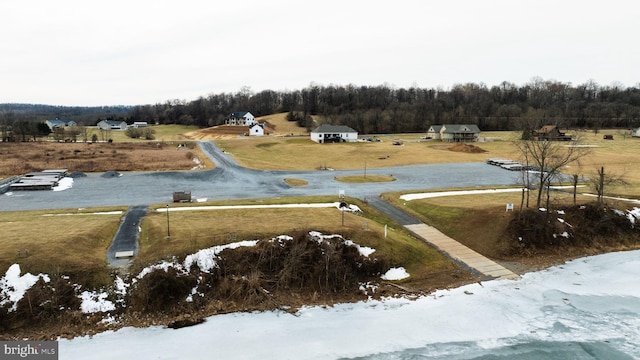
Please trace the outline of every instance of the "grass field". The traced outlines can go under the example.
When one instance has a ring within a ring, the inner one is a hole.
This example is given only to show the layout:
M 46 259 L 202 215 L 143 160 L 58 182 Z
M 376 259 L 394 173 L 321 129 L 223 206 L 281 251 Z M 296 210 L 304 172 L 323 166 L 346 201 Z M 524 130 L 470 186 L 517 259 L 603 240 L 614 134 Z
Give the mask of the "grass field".
M 282 169 L 291 170 L 311 170 L 326 167 L 340 170 L 349 169 L 379 168 L 396 166 L 458 162 L 483 162 L 490 158 L 504 158 L 518 160 L 521 156 L 513 143 L 520 134 L 516 132 L 486 132 L 482 134 L 485 141 L 471 144 L 484 152 L 451 151 L 451 145 L 435 140 L 420 141 L 421 134 L 399 134 L 391 136 L 380 136 L 383 142 L 371 142 L 318 144 L 307 138 L 266 137 L 238 139 L 221 139 L 214 142 L 243 165 L 250 168 L 268 170 Z M 579 133 L 582 145 L 589 146 L 590 153 L 578 161 L 561 170 L 568 174 L 577 174 L 589 178 L 594 178 L 599 168 L 604 167 L 606 173 L 623 177 L 628 185 L 616 185 L 608 186 L 606 192 L 611 195 L 636 196 L 640 193 L 640 155 L 640 139 L 631 137 L 615 136 L 615 140 L 604 140 L 602 134 L 607 132 L 603 131 L 598 134 L 587 132 Z M 402 140 L 402 145 L 391 145 L 394 140 Z
M 98 287 L 113 282 L 106 261 L 106 252 L 120 223 L 121 214 L 95 214 L 101 212 L 124 211 L 126 207 L 100 209 L 15 212 L 0 212 L 0 249 L 0 273 L 4 274 L 10 265 L 16 263 L 20 265 L 23 272 L 55 274 L 63 274 L 73 277 L 78 283 Z
M 170 124 L 168 125 L 164 125 L 150 126 L 149 128 L 154 130 L 155 141 L 170 141 L 168 142 L 186 140 L 188 139 L 182 134 L 192 131 L 200 129 L 196 126 L 190 126 L 184 125 Z M 119 130 L 106 131 L 107 138 L 111 138 L 114 142 L 144 142 L 148 141 L 141 138 L 137 139 L 134 139 L 127 137 L 125 131 Z M 88 139 L 90 140 L 93 134 L 96 134 L 100 140 L 102 136 L 100 130 L 92 127 L 93 128 L 88 128 Z
M 504 238 L 504 231 L 511 220 L 513 212 L 506 212 L 506 204 L 513 203 L 516 211 L 528 205 L 520 192 L 462 195 L 437 197 L 408 201 L 401 200 L 400 195 L 413 192 L 387 193 L 383 195 L 388 200 L 458 241 L 481 253 L 494 259 L 524 263 L 534 268 L 542 268 L 556 261 L 563 261 L 573 256 L 581 256 L 597 249 L 561 248 L 556 252 L 552 251 L 528 258 L 520 258 L 514 259 L 509 253 L 515 239 Z M 573 204 L 573 197 L 572 193 L 552 192 L 550 199 L 551 209 L 562 210 Z M 635 205 L 620 201 L 606 201 L 613 207 L 619 209 L 632 209 Z M 593 197 L 582 196 L 578 195 L 575 202 L 579 205 L 595 201 Z M 529 202 L 529 208 L 535 208 L 535 192 L 532 192 Z
M 179 211 L 170 213 L 171 233 L 171 240 L 166 242 L 166 212 L 153 212 L 143 221 L 140 245 L 140 253 L 136 261 L 136 266 L 142 267 L 147 263 L 172 255 L 182 256 L 210 246 L 224 244 L 234 241 L 257 239 L 268 239 L 279 235 L 314 230 L 329 234 L 339 233 L 359 244 L 376 249 L 375 256 L 385 259 L 392 266 L 405 266 L 415 280 L 424 280 L 428 274 L 454 269 L 454 265 L 439 253 L 421 241 L 414 238 L 384 215 L 355 199 L 347 199 L 348 202 L 360 206 L 363 212 L 360 216 L 350 213 L 343 213 L 334 208 L 257 209 L 208 210 L 198 211 Z M 298 197 L 289 199 L 261 199 L 250 201 L 235 201 L 213 202 L 217 205 L 240 204 L 264 204 L 332 202 L 336 199 L 332 197 Z M 238 219 L 242 219 L 242 223 L 249 225 L 238 227 Z M 388 225 L 387 231 L 388 237 L 384 237 L 384 225 Z
M 404 266 L 412 275 L 410 282 L 426 281 L 433 274 L 447 273 L 458 268 L 437 251 L 411 236 L 385 216 L 355 199 L 348 199 L 363 208 L 363 214 L 359 215 L 348 213 L 343 214 L 337 208 L 250 209 L 179 211 L 170 213 L 171 241 L 166 241 L 167 227 L 166 213 L 153 211 L 143 220 L 139 244 L 139 253 L 135 260 L 133 271 L 163 259 L 183 256 L 211 246 L 244 240 L 267 239 L 283 234 L 290 235 L 313 230 L 329 234 L 339 233 L 358 244 L 376 249 L 375 256 L 385 260 L 392 266 Z M 61 210 L 52 212 L 47 211 L 11 212 L 0 213 L 0 246 L 4 250 L 0 256 L 0 273 L 4 273 L 12 263 L 20 264 L 23 272 L 40 273 L 62 273 L 87 286 L 100 286 L 109 282 L 110 274 L 105 258 L 107 249 L 120 223 L 121 215 L 95 215 L 93 210 Z M 303 198 L 232 201 L 224 201 L 205 204 L 210 205 L 333 202 L 335 198 L 319 197 Z M 383 236 L 386 224 L 388 237 Z M 95 209 L 96 212 L 114 209 Z M 244 225 L 238 226 L 239 220 Z

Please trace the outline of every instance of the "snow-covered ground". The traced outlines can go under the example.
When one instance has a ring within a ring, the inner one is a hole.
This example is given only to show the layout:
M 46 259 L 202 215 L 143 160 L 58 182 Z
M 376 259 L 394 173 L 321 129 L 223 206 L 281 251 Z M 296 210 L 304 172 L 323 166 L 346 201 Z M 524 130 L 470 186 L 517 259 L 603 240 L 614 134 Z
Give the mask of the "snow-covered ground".
M 235 313 L 210 317 L 204 324 L 176 330 L 159 327 L 141 328 L 128 328 L 87 337 L 60 340 L 60 359 L 101 359 L 331 359 L 357 357 L 388 359 L 416 358 L 469 359 L 484 355 L 502 355 L 506 358 L 608 358 L 631 359 L 640 357 L 640 288 L 638 281 L 640 270 L 640 251 L 630 251 L 583 258 L 543 271 L 526 274 L 519 280 L 494 281 L 441 291 L 415 300 L 400 298 L 337 305 L 332 307 L 305 307 L 293 315 L 283 312 Z M 529 346 L 536 349 L 533 354 L 517 355 Z

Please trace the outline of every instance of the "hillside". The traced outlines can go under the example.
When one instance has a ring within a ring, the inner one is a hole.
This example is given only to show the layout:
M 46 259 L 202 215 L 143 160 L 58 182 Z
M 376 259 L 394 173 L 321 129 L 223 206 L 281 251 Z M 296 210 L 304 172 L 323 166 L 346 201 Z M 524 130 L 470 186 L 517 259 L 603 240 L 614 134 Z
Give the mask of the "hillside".
M 286 120 L 287 113 L 280 113 L 255 118 L 260 123 L 266 122 L 265 135 L 282 136 L 308 136 L 306 129 L 298 126 L 296 122 Z M 205 140 L 228 139 L 236 138 L 244 134 L 248 134 L 249 127 L 245 126 L 238 126 L 220 125 L 189 132 L 184 134 L 185 137 L 195 140 Z

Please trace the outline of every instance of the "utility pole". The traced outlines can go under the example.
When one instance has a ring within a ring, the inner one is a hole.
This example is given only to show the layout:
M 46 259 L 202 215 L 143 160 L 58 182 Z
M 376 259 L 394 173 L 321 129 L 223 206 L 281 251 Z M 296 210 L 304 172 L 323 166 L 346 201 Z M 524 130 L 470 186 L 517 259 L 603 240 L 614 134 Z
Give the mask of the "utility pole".
M 169 213 L 169 204 L 166 204 L 167 223 L 167 235 L 166 240 L 169 241 L 170 239 L 170 230 Z

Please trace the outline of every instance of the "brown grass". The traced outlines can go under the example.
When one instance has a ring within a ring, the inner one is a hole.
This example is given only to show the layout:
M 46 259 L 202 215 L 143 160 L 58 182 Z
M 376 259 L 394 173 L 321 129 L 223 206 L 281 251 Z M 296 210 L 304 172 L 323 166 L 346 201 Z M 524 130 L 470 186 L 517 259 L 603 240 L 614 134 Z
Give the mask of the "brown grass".
M 579 246 L 575 247 L 553 248 L 527 255 L 513 254 L 513 239 L 505 236 L 507 227 L 512 219 L 514 212 L 506 212 L 506 203 L 513 203 L 516 212 L 520 209 L 522 193 L 518 192 L 506 193 L 447 196 L 408 201 L 399 200 L 400 193 L 388 193 L 383 196 L 421 219 L 426 223 L 435 227 L 447 235 L 484 255 L 510 265 L 516 271 L 523 272 L 541 269 L 577 257 L 596 254 L 608 251 L 622 250 L 624 248 L 587 247 Z M 563 210 L 573 205 L 573 195 L 561 192 L 552 192 L 550 200 L 551 209 Z M 610 205 L 619 209 L 633 208 L 633 204 L 613 200 Z M 590 203 L 594 201 L 593 197 L 578 196 L 576 200 L 578 205 Z M 535 207 L 535 194 L 531 193 L 530 208 Z M 522 209 L 526 209 L 526 199 Z
M 135 171 L 189 170 L 195 167 L 194 156 L 203 163 L 206 168 L 210 168 L 214 166 L 195 143 L 186 143 L 187 148 L 177 149 L 178 143 L 154 142 L 120 143 L 65 143 L 43 142 L 32 142 L 28 143 L 0 143 L 0 176 L 20 175 L 28 172 L 64 168 L 72 172 Z
M 503 158 L 519 160 L 521 155 L 513 143 L 521 133 L 515 132 L 488 132 L 483 134 L 486 141 L 463 147 L 463 151 L 455 151 L 455 145 L 444 144 L 436 140 L 421 141 L 418 134 L 402 134 L 389 138 L 382 137 L 382 142 L 337 143 L 333 144 L 318 144 L 307 138 L 262 137 L 242 140 L 234 139 L 215 140 L 217 144 L 244 166 L 257 169 L 270 170 L 278 169 L 291 170 L 312 170 L 320 168 L 351 169 L 378 168 L 409 165 L 459 162 L 483 162 L 490 158 Z M 580 133 L 582 143 L 590 147 L 590 154 L 561 170 L 567 174 L 577 174 L 589 178 L 595 178 L 596 170 L 603 165 L 607 174 L 623 177 L 628 185 L 611 185 L 604 191 L 608 194 L 633 197 L 640 193 L 640 166 L 636 166 L 640 161 L 640 139 L 636 138 L 617 136 L 614 141 L 602 139 L 602 134 Z M 398 147 L 391 144 L 394 139 L 403 139 L 403 145 Z
M 4 274 L 10 265 L 19 263 L 23 272 L 72 275 L 79 284 L 100 285 L 111 282 L 106 265 L 106 251 L 120 223 L 121 215 L 92 214 L 87 211 L 72 210 L 68 212 L 60 211 L 0 212 L 0 246 L 3 250 L 0 254 L 0 274 Z
M 306 129 L 298 126 L 296 122 L 286 121 L 287 113 L 279 113 L 255 118 L 260 123 L 266 123 L 265 131 L 265 135 L 278 137 L 285 136 L 308 136 L 309 134 Z M 220 125 L 202 129 L 197 129 L 184 133 L 185 137 L 196 140 L 212 140 L 245 138 L 246 134 L 248 139 L 249 126 L 238 126 Z
M 288 185 L 296 187 L 309 185 L 308 184 L 308 181 L 302 179 L 290 178 L 285 178 L 284 180 Z
M 454 268 L 453 264 L 439 253 L 420 241 L 412 238 L 400 227 L 394 228 L 393 223 L 373 209 L 368 209 L 364 204 L 359 204 L 364 210 L 363 217 L 345 212 L 342 226 L 342 214 L 337 208 L 261 209 L 204 210 L 200 211 L 173 211 L 169 213 L 171 237 L 170 241 L 166 241 L 167 225 L 166 212 L 152 212 L 143 220 L 140 241 L 140 251 L 135 263 L 136 268 L 140 268 L 159 259 L 174 256 L 180 257 L 211 246 L 225 244 L 235 241 L 254 239 L 267 239 L 283 234 L 291 234 L 303 231 L 315 230 L 327 233 L 339 233 L 359 244 L 377 249 L 376 256 L 381 256 L 395 266 L 405 266 L 412 275 L 412 280 L 424 280 L 426 275 Z M 387 239 L 383 236 L 385 223 L 390 225 Z M 239 227 L 238 221 L 248 225 Z
M 338 181 L 350 183 L 358 183 L 379 182 L 389 182 L 397 180 L 393 176 L 377 175 L 366 175 L 362 175 L 344 176 L 334 178 Z

